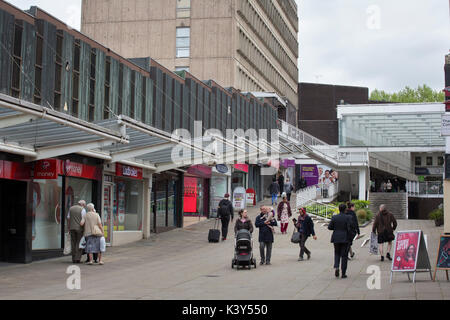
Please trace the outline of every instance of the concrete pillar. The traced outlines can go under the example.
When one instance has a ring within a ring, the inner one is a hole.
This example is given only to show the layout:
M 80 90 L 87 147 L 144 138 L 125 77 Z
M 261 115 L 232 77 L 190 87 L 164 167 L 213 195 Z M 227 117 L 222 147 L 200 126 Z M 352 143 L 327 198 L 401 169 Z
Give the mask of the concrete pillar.
M 444 180 L 444 232 L 446 233 L 450 233 L 450 180 Z
M 367 172 L 366 168 L 364 168 L 359 170 L 359 200 L 368 200 L 366 199 L 367 181 Z
M 150 233 L 151 227 L 150 223 L 151 219 L 151 202 L 152 174 L 150 174 L 149 177 L 144 178 L 143 185 L 143 189 L 144 194 L 143 201 L 143 213 L 142 217 L 143 221 L 143 238 L 145 239 L 149 239 L 150 237 Z

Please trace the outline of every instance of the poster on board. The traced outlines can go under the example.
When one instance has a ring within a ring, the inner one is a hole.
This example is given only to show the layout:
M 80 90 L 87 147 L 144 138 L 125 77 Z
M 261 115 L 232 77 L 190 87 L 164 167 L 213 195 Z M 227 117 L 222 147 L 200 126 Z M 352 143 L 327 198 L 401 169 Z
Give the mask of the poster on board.
M 446 271 L 447 281 L 449 281 L 449 275 L 448 271 L 450 270 L 450 235 L 448 234 L 446 235 L 441 235 L 439 242 L 437 258 L 436 266 L 434 274 L 433 281 L 435 281 L 436 277 L 437 270 L 444 270 Z
M 246 205 L 246 189 L 242 187 L 238 187 L 234 189 L 233 196 L 233 207 L 235 211 L 238 211 L 242 209 L 245 209 Z

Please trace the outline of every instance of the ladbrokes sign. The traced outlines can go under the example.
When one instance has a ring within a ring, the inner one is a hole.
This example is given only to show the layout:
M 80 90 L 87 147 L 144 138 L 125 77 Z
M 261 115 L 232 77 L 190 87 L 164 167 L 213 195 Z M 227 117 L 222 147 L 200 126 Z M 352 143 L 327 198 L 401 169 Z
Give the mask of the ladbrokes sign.
M 140 168 L 118 164 L 116 164 L 116 176 L 123 177 L 127 177 L 137 179 L 143 179 L 143 172 L 142 168 Z

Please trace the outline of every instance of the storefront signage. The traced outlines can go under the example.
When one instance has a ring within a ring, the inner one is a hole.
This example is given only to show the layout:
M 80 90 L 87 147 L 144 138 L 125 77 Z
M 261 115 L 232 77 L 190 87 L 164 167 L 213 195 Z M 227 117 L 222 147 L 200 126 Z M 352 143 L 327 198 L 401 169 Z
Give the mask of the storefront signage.
M 77 163 L 68 160 L 64 161 L 64 173 L 66 176 L 82 178 L 93 180 L 101 180 L 102 176 L 102 172 L 101 168 L 93 166 Z
M 248 173 L 249 169 L 249 166 L 246 164 L 234 164 L 234 166 L 233 166 L 235 170 L 241 171 L 247 173 Z
M 188 168 L 187 173 L 193 175 L 203 178 L 208 179 L 210 179 L 212 175 L 212 168 L 208 166 L 202 165 L 195 165 Z
M 245 209 L 246 203 L 246 189 L 242 187 L 236 187 L 233 193 L 233 206 L 234 210 L 238 211 L 242 209 Z
M 285 159 L 287 160 L 282 160 L 281 162 L 281 166 L 285 168 L 295 168 L 295 160 L 291 160 Z
M 438 175 L 442 176 L 442 175 L 444 172 L 444 168 L 442 167 L 430 167 L 426 168 L 416 167 L 415 169 L 415 173 L 416 175 L 425 176 L 434 175 Z
M 0 160 L 0 178 L 12 180 L 27 180 L 31 179 L 31 172 L 32 168 L 30 164 L 26 163 L 22 163 L 12 162 L 4 160 Z
M 197 178 L 185 177 L 184 180 L 184 190 L 183 203 L 184 209 L 183 209 L 185 213 L 196 213 L 197 211 Z
M 450 235 L 441 235 L 439 243 L 437 258 L 436 266 L 434 275 L 433 279 L 435 282 L 437 270 L 445 270 L 447 275 L 447 280 L 448 278 L 448 272 L 450 269 Z
M 45 160 L 41 160 L 36 162 L 34 168 L 34 179 L 41 180 L 47 180 L 51 179 L 53 180 L 58 178 L 58 160 L 54 159 L 47 159 Z
M 250 188 L 246 190 L 246 204 L 249 206 L 255 206 L 256 204 L 256 193 L 254 189 Z
M 313 186 L 318 184 L 319 182 L 319 171 L 317 165 L 302 165 L 301 168 L 301 177 L 302 177 L 306 180 L 307 186 Z
M 228 173 L 228 167 L 226 165 L 222 164 L 218 164 L 217 166 L 216 164 L 216 169 L 219 173 L 223 173 L 224 174 Z
M 444 136 L 450 136 L 450 114 L 446 114 L 442 116 L 442 120 L 441 135 Z
M 143 172 L 142 168 L 140 168 L 129 166 L 124 165 L 117 163 L 116 166 L 116 176 L 123 177 L 127 177 L 142 180 L 143 178 Z

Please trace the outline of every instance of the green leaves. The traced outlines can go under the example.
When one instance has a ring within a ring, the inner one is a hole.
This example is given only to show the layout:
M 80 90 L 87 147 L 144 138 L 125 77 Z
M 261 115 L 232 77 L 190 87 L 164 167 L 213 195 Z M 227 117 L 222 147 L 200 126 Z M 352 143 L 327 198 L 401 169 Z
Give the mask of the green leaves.
M 425 84 L 416 88 L 418 89 L 413 89 L 407 86 L 403 89 L 396 93 L 388 93 L 382 90 L 378 90 L 376 89 L 371 93 L 370 100 L 387 102 L 402 103 L 411 103 L 434 102 L 445 102 L 445 96 L 444 92 L 440 91 L 436 91 Z

